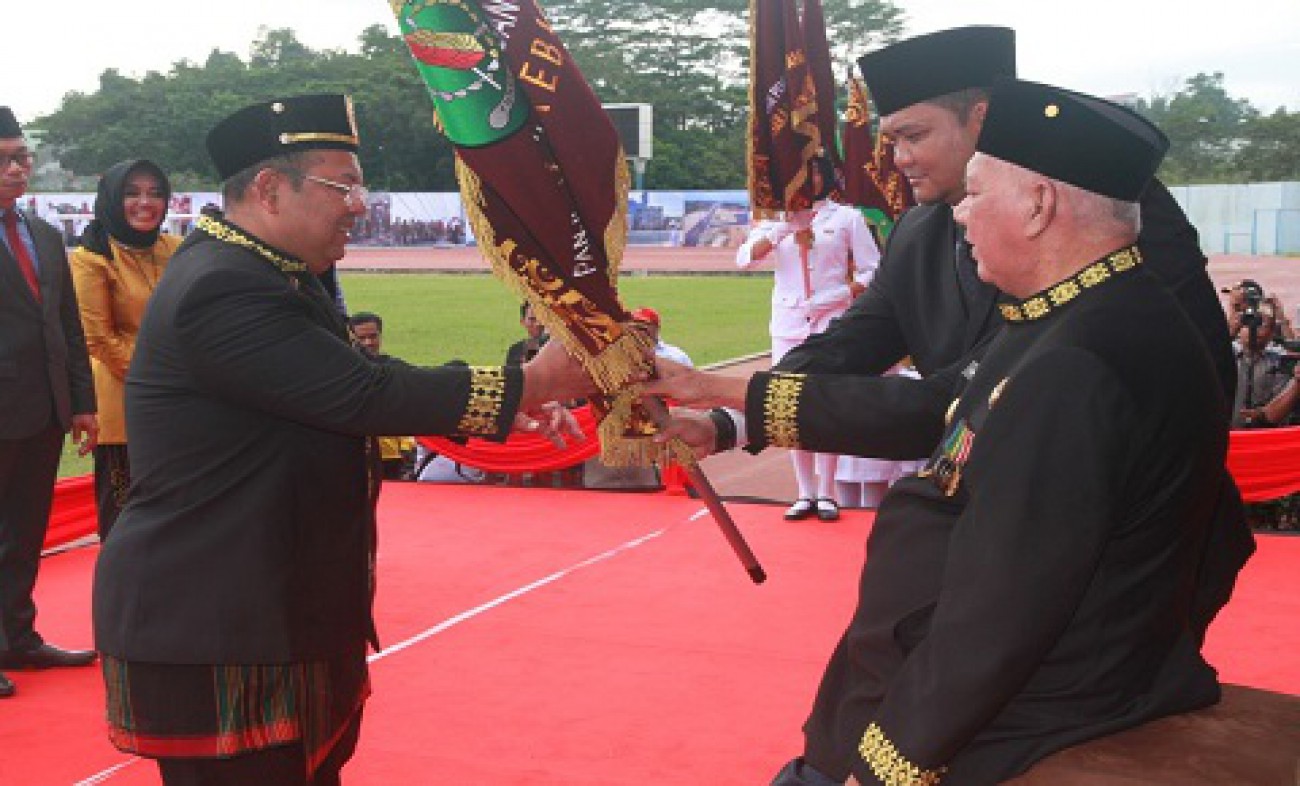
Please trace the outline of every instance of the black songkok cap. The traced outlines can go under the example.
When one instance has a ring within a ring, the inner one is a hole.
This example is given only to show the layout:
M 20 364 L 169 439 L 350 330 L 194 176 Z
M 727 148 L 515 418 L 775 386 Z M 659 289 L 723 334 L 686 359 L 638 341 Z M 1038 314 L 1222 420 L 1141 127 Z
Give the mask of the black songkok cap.
M 970 88 L 987 88 L 1000 78 L 1014 78 L 1016 74 L 1015 38 L 1013 29 L 993 26 L 969 26 L 945 30 L 904 40 L 859 57 L 858 64 L 877 112 L 886 115 L 923 101 Z
M 1103 196 L 1130 202 L 1138 201 L 1169 147 L 1169 140 L 1156 126 L 1127 108 L 1098 98 L 1044 84 L 1008 79 L 994 86 L 976 150 Z
M 21 127 L 13 113 L 9 107 L 0 107 L 0 138 L 6 139 L 23 137 L 24 135 Z
M 208 151 L 223 181 L 244 169 L 271 158 L 291 153 L 317 149 L 327 149 L 357 152 L 359 144 L 352 102 L 349 96 L 337 94 L 314 94 L 280 99 L 245 107 L 218 123 L 209 133 L 206 140 Z

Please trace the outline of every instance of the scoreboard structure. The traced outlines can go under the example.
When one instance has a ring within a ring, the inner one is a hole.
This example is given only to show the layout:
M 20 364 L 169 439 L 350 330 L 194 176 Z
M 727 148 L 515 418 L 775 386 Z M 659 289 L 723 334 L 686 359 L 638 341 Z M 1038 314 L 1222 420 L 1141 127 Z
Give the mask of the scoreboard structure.
M 653 156 L 653 108 L 651 104 L 637 103 L 614 103 L 603 105 L 617 133 L 626 156 L 631 164 L 635 177 L 634 188 L 642 190 L 646 165 Z

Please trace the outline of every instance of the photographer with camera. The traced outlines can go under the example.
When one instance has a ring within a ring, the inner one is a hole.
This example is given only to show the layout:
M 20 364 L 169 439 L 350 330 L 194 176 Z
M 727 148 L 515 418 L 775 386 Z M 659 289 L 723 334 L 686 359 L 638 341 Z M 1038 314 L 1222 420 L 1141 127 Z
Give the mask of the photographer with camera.
M 1238 366 L 1238 385 L 1232 425 L 1236 428 L 1261 428 L 1286 424 L 1300 399 L 1300 382 L 1297 377 L 1297 361 L 1300 357 L 1300 345 L 1292 339 L 1293 333 L 1277 296 L 1267 296 L 1262 286 L 1251 280 L 1245 280 L 1233 288 L 1225 291 L 1228 295 L 1228 321 L 1236 339 Z

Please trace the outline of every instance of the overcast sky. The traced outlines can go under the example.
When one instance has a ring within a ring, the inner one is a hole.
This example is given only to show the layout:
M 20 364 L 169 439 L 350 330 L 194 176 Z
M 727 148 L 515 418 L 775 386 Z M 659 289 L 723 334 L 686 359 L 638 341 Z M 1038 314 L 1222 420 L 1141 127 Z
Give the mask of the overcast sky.
M 907 14 L 909 35 L 965 24 L 1001 24 L 1016 28 L 1020 76 L 1100 95 L 1172 93 L 1197 72 L 1223 72 L 1228 93 L 1268 113 L 1281 106 L 1300 112 L 1300 0 L 1093 0 L 1076 4 L 1025 0 L 896 0 Z M 40 0 L 7 3 L 0 54 L 0 73 L 5 74 L 0 103 L 10 105 L 23 123 L 55 110 L 67 91 L 94 92 L 100 72 L 110 67 L 136 79 L 151 70 L 166 71 L 179 59 L 202 63 L 214 47 L 245 57 L 259 27 L 291 27 L 308 47 L 356 50 L 359 31 L 372 24 L 384 24 L 395 30 L 387 0 L 227 0 L 217 3 L 181 3 L 159 0 Z

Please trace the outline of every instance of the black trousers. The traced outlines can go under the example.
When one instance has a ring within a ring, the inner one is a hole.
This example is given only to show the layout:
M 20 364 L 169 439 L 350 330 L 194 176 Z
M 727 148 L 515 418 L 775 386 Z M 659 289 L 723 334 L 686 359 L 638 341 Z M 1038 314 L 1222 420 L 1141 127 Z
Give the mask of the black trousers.
M 362 713 L 358 711 L 340 738 L 315 773 L 309 778 L 306 772 L 306 754 L 302 743 L 279 746 L 227 759 L 159 759 L 158 764 L 164 786 L 287 786 L 341 786 L 341 769 L 353 755 L 358 739 Z
M 127 448 L 125 444 L 98 445 L 93 451 L 94 465 L 94 482 L 97 506 L 97 522 L 98 532 L 101 542 L 106 538 L 125 504 L 131 477 Z
M 30 437 L 0 441 L 0 651 L 34 649 L 44 642 L 34 629 L 36 609 L 32 596 L 47 528 L 64 433 L 52 419 L 45 428 Z

